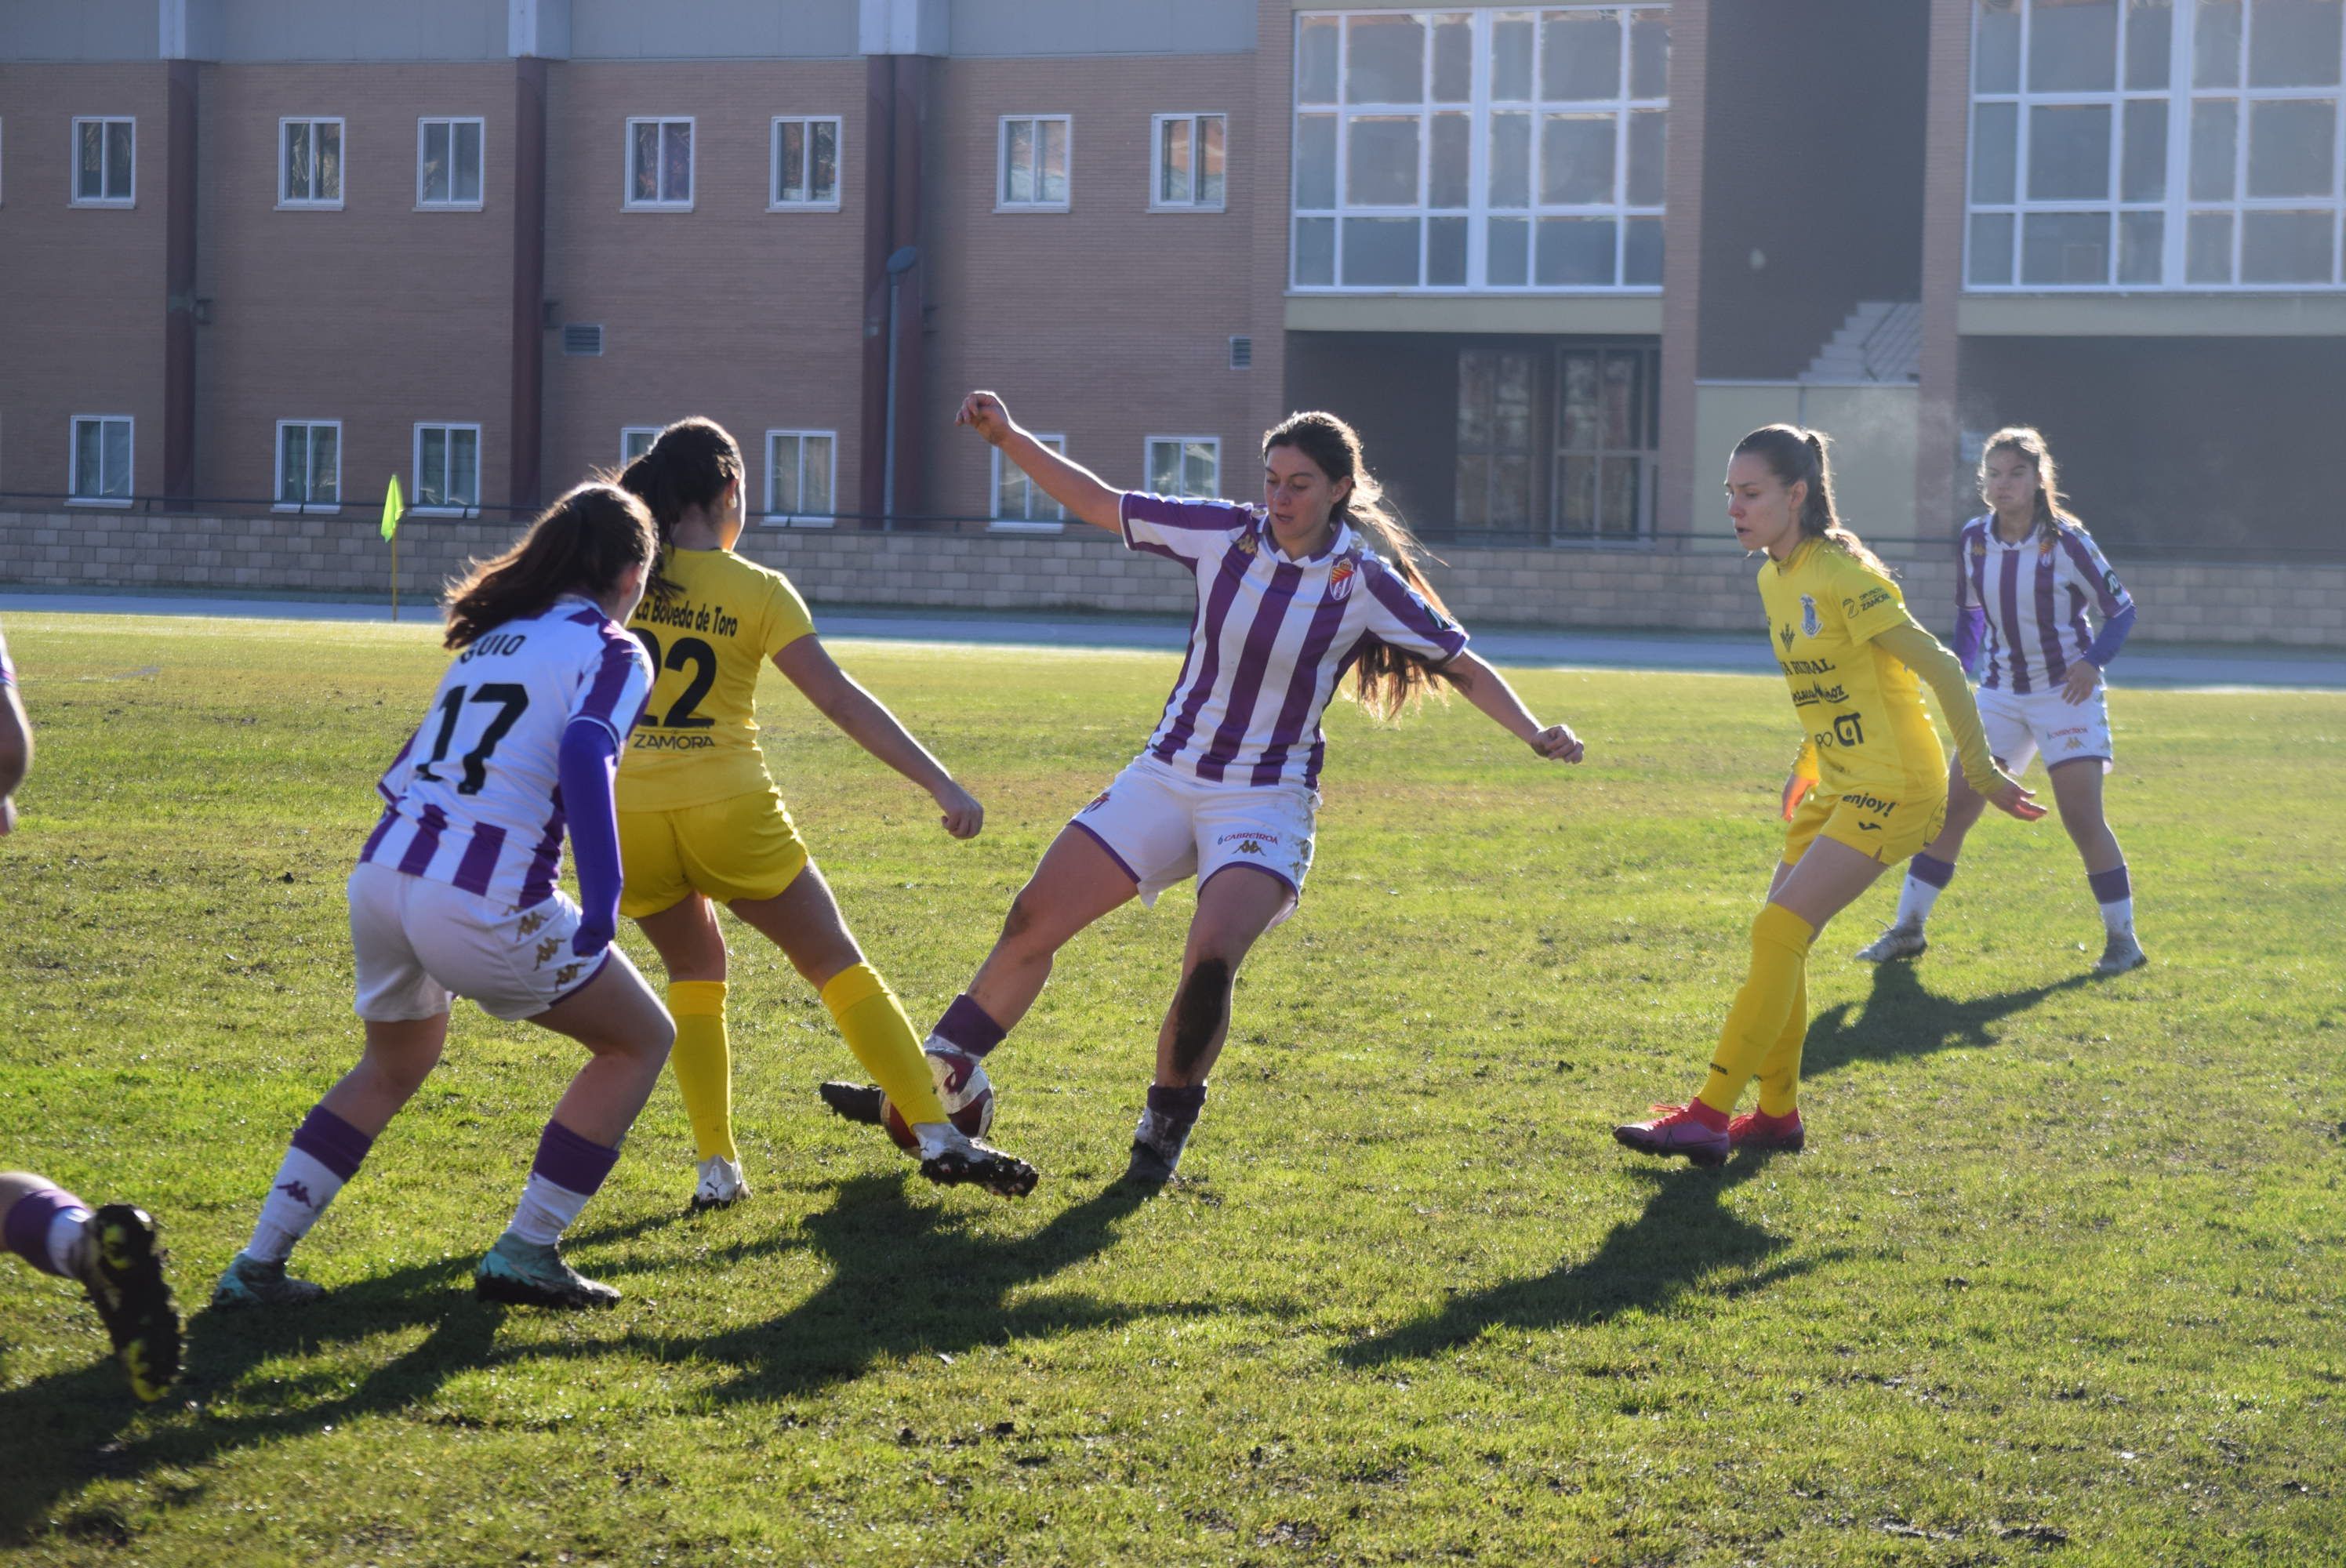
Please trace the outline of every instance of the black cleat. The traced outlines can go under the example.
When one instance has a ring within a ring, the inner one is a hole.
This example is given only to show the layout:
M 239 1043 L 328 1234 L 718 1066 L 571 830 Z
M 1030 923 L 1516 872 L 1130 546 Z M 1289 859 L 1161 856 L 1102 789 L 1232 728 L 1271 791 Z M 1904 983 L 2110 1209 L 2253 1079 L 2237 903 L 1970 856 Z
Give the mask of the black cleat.
M 876 1085 L 831 1081 L 820 1084 L 819 1093 L 824 1104 L 840 1117 L 857 1124 L 877 1126 L 882 1125 L 885 1103 L 884 1093 Z
M 151 1217 L 135 1207 L 115 1203 L 99 1207 L 87 1224 L 83 1283 L 107 1329 L 136 1397 L 148 1403 L 161 1399 L 178 1376 L 181 1347 L 180 1320 L 162 1270 L 163 1257 Z
M 1122 1179 L 1127 1183 L 1152 1187 L 1161 1187 L 1169 1184 L 1177 1177 L 1178 1159 L 1169 1160 L 1154 1145 L 1137 1139 L 1132 1144 L 1129 1163 Z
M 1032 1192 L 1039 1177 L 1032 1166 L 1006 1152 L 954 1132 L 951 1135 L 954 1141 L 944 1150 L 921 1161 L 921 1175 L 939 1186 L 978 1185 L 1004 1197 L 1023 1197 Z

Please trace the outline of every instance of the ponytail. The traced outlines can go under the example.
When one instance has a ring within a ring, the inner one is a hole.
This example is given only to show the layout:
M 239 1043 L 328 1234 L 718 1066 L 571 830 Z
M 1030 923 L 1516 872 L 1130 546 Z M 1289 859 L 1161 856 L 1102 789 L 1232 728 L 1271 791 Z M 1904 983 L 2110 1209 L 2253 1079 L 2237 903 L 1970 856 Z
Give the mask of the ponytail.
M 657 530 L 658 550 L 648 592 L 658 604 L 681 589 L 665 573 L 676 527 L 687 510 L 714 506 L 728 485 L 744 483 L 745 466 L 739 444 L 722 426 L 703 416 L 690 416 L 666 426 L 645 452 L 625 466 L 616 477 L 616 484 L 643 500 Z
M 1448 610 L 1418 564 L 1427 554 L 1410 528 L 1388 509 L 1380 484 L 1367 471 L 1358 433 L 1338 416 L 1323 412 L 1296 412 L 1265 433 L 1260 446 L 1264 455 L 1280 446 L 1293 447 L 1318 466 L 1332 483 L 1350 479 L 1351 488 L 1331 512 L 1331 521 L 1349 524 L 1370 540 L 1376 552 L 1389 560 L 1411 588 L 1436 612 L 1447 617 Z M 1379 720 L 1392 719 L 1416 705 L 1427 691 L 1454 679 L 1425 658 L 1372 637 L 1363 642 L 1355 674 L 1355 696 L 1363 710 Z
M 1798 482 L 1806 485 L 1799 524 L 1803 536 L 1821 539 L 1884 577 L 1896 575 L 1838 518 L 1832 491 L 1827 437 L 1821 432 L 1778 423 L 1753 431 L 1738 443 L 1732 455 L 1755 454 L 1764 459 L 1777 481 L 1787 488 Z
M 448 585 L 444 647 L 462 649 L 500 624 L 540 613 L 566 592 L 597 598 L 608 592 L 630 566 L 651 562 L 658 547 L 653 520 L 638 498 L 609 484 L 591 483 L 574 487 L 542 514 L 521 539 L 491 561 L 473 563 L 466 574 Z

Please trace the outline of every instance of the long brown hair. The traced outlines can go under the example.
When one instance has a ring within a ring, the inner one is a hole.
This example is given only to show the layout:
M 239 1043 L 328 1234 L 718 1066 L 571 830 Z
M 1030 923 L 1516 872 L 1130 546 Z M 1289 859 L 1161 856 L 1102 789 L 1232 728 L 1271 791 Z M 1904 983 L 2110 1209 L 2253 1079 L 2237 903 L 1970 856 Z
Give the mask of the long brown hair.
M 1884 577 L 1896 575 L 1839 519 L 1835 507 L 1827 448 L 1829 440 L 1821 432 L 1785 423 L 1773 423 L 1749 433 L 1735 447 L 1733 455 L 1756 454 L 1765 461 L 1778 482 L 1787 488 L 1798 481 L 1807 487 L 1798 525 L 1803 536 L 1821 538 Z
M 743 484 L 746 469 L 739 444 L 721 425 L 703 416 L 688 416 L 664 427 L 648 448 L 621 470 L 615 482 L 644 501 L 658 532 L 658 555 L 647 590 L 658 604 L 679 590 L 680 585 L 666 576 L 665 568 L 676 528 L 685 510 L 714 506 L 729 484 Z
M 1447 607 L 1420 569 L 1419 560 L 1427 554 L 1410 528 L 1387 509 L 1381 485 L 1367 470 L 1358 433 L 1332 412 L 1296 412 L 1263 435 L 1260 451 L 1266 458 L 1275 447 L 1290 446 L 1311 460 L 1332 483 L 1350 479 L 1352 487 L 1331 510 L 1331 522 L 1348 524 L 1369 539 L 1377 553 L 1389 560 L 1411 588 L 1436 612 L 1447 617 Z M 1355 694 L 1362 708 L 1375 718 L 1390 719 L 1415 705 L 1427 691 L 1454 679 L 1423 658 L 1370 637 L 1356 666 Z
M 589 483 L 573 488 L 546 509 L 515 544 L 492 560 L 473 562 L 464 576 L 448 585 L 444 647 L 461 649 L 502 623 L 540 613 L 566 592 L 598 597 L 610 589 L 630 565 L 651 562 L 658 544 L 651 516 L 638 498 L 609 484 Z
M 2077 525 L 2077 519 L 2066 510 L 2067 497 L 2059 492 L 2057 470 L 2044 436 L 2032 426 L 2006 426 L 1991 433 L 1982 450 L 1978 476 L 1982 501 L 1986 501 L 1986 462 L 1999 452 L 2013 452 L 2031 462 L 2039 482 L 2033 500 L 2031 538 L 2039 533 L 2055 534 L 2063 524 Z

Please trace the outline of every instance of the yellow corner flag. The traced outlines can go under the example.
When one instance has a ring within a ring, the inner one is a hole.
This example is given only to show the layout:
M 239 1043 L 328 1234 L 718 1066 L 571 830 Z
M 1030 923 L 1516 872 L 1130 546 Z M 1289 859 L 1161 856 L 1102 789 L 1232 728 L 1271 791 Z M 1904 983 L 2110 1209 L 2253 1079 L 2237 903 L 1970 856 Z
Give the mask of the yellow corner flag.
M 391 477 L 385 497 L 381 523 L 381 537 L 385 540 L 392 540 L 404 511 L 403 498 L 399 482 L 395 474 Z

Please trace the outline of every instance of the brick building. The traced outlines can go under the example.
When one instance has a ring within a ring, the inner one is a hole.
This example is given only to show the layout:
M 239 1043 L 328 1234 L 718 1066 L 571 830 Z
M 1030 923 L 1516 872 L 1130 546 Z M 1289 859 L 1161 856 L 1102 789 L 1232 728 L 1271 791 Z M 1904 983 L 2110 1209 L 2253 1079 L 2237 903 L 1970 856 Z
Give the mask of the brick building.
M 1048 505 L 947 423 L 961 392 L 982 383 L 1116 483 L 1250 494 L 1258 433 L 1291 406 L 1330 406 L 1359 423 L 1391 491 L 1424 534 L 1464 546 L 1671 548 L 1723 530 L 1711 497 L 1727 447 L 1754 423 L 1799 417 L 1836 433 L 1845 512 L 1882 541 L 1940 539 L 1964 513 L 1966 465 L 1984 428 L 2017 420 L 2046 430 L 2080 510 L 2112 547 L 2337 554 L 2323 453 L 2346 410 L 2345 0 L 1674 0 L 1601 5 L 1325 6 L 1291 0 L 0 0 L 0 509 L 49 516 L 90 508 L 359 518 L 397 473 L 422 514 L 525 511 L 674 416 L 709 413 L 744 441 L 752 511 L 776 528 L 1052 532 Z

